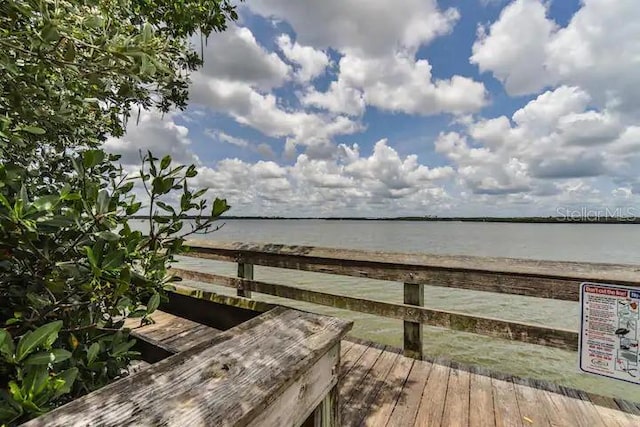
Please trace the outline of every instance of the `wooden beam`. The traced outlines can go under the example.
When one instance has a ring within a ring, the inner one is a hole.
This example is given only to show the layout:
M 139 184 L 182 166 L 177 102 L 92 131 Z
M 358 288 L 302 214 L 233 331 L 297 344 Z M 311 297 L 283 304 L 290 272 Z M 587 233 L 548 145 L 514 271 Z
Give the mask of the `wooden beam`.
M 423 357 L 423 323 L 403 320 L 403 348 L 405 356 L 421 360 Z M 424 306 L 424 285 L 418 284 L 404 283 L 404 304 L 417 306 L 421 307 Z
M 553 328 L 537 325 L 503 320 L 404 304 L 391 303 L 375 300 L 344 296 L 309 290 L 278 284 L 247 280 L 207 273 L 176 269 L 172 269 L 175 274 L 185 279 L 214 284 L 239 289 L 247 289 L 257 292 L 294 300 L 306 302 L 402 320 L 494 337 L 575 351 L 578 346 L 578 332 L 573 330 Z
M 222 332 L 211 339 L 150 366 L 132 375 L 123 378 L 30 421 L 24 425 L 29 427 L 44 426 L 48 427 L 77 425 L 136 426 L 166 425 L 177 426 L 236 426 L 260 425 L 273 426 L 301 424 L 337 381 L 339 362 L 339 343 L 353 323 L 339 319 L 278 307 L 228 331 Z M 279 411 L 272 405 L 285 405 L 296 402 L 303 403 L 289 412 L 282 406 Z M 260 423 L 262 416 L 273 422 Z M 282 416 L 282 425 L 274 420 Z
M 242 263 L 238 263 L 238 277 L 249 280 L 253 280 L 254 276 L 254 268 L 253 264 Z M 238 289 L 236 294 L 240 297 L 251 298 L 251 291 L 243 289 Z
M 507 258 L 413 254 L 323 248 L 308 246 L 291 246 L 271 244 L 227 243 L 189 241 L 191 249 L 188 256 L 284 268 L 393 281 L 485 291 L 575 301 L 579 301 L 579 284 L 586 281 L 616 284 L 640 288 L 640 267 L 633 265 L 545 261 Z

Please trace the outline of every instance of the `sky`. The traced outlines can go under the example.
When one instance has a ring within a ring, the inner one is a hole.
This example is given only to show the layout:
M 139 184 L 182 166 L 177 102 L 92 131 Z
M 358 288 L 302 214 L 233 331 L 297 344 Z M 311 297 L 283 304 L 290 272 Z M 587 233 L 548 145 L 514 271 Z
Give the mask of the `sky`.
M 162 116 L 154 111 L 143 112 L 138 123 L 130 123 L 124 138 L 107 140 L 106 149 L 123 154 L 123 164 L 138 164 L 138 151 L 149 149 L 157 156 L 169 154 L 177 161 L 198 166 L 197 184 L 211 188 L 209 195 L 226 198 L 232 206 L 231 215 L 302 216 L 547 216 L 575 210 L 623 214 L 638 211 L 640 187 L 640 12 L 637 0 L 514 0 L 440 1 L 430 0 L 248 0 L 237 7 L 241 18 L 224 32 L 210 35 L 204 48 L 204 67 L 193 74 L 188 109 Z

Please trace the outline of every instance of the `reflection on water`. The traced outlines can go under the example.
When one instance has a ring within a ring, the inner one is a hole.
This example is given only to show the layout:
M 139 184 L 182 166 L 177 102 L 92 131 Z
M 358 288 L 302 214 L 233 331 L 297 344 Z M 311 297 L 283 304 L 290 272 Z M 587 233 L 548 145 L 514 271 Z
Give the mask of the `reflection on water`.
M 207 238 L 214 240 L 267 242 L 410 252 L 439 253 L 603 262 L 635 263 L 640 250 L 640 225 L 444 223 L 291 220 L 283 221 L 237 221 L 228 221 L 222 230 Z M 444 356 L 462 363 L 483 365 L 495 370 L 522 376 L 545 379 L 573 387 L 632 400 L 640 401 L 636 386 L 579 373 L 577 369 L 577 353 L 496 339 L 424 326 L 425 354 L 432 356 Z M 425 306 L 558 327 L 576 329 L 579 321 L 579 303 L 425 286 Z M 363 297 L 393 302 L 402 302 L 402 286 L 398 283 L 255 266 L 255 279 L 352 296 Z M 253 293 L 254 298 L 355 320 L 353 335 L 400 347 L 402 343 L 402 322 L 379 317 L 272 297 Z M 235 264 L 189 258 L 180 260 L 181 267 L 233 276 L 237 273 Z M 221 293 L 233 294 L 235 290 L 198 284 Z

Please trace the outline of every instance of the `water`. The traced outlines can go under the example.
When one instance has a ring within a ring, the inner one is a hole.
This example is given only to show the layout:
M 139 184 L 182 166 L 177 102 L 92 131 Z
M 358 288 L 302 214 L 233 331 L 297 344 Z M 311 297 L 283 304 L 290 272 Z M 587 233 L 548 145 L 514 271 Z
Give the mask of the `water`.
M 406 252 L 495 256 L 540 259 L 640 264 L 640 225 L 471 223 L 455 222 L 337 221 L 310 220 L 229 220 L 221 230 L 212 235 L 198 237 L 220 241 L 263 242 Z M 545 379 L 556 383 L 611 396 L 640 401 L 640 389 L 636 386 L 580 373 L 577 369 L 577 353 L 424 326 L 425 353 L 430 356 L 444 356 L 462 363 L 483 365 L 493 370 L 526 377 Z M 578 329 L 579 324 L 579 303 L 436 287 L 425 287 L 425 305 L 435 308 L 564 328 Z M 402 285 L 398 283 L 255 266 L 255 279 L 333 293 L 402 303 Z M 354 320 L 353 335 L 400 347 L 402 343 L 402 322 L 373 316 L 287 300 L 254 293 L 254 298 Z M 185 258 L 180 261 L 182 267 L 234 276 L 237 272 L 235 264 Z M 199 284 L 221 293 L 234 294 L 232 289 Z

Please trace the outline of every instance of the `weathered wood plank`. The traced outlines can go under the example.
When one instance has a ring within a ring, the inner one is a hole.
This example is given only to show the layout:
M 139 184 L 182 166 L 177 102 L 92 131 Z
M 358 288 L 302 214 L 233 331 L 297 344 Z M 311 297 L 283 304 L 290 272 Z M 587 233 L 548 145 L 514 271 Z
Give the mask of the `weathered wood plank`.
M 244 280 L 215 274 L 174 269 L 176 274 L 186 279 L 210 283 L 235 288 L 241 288 L 280 297 L 392 318 L 489 336 L 570 350 L 577 350 L 579 336 L 578 331 L 497 319 L 423 307 L 324 293 L 278 284 Z
M 439 363 L 433 363 L 429 376 L 422 394 L 422 399 L 416 417 L 415 426 L 439 426 L 442 422 L 447 391 L 450 370 L 450 366 Z
M 516 427 L 523 426 L 522 418 L 519 409 L 516 397 L 514 384 L 510 381 L 503 380 L 491 377 L 492 389 L 494 400 L 494 407 L 496 426 L 499 427 Z
M 249 280 L 253 280 L 254 276 L 254 268 L 253 264 L 242 263 L 238 263 L 237 277 Z M 240 297 L 251 298 L 251 291 L 244 289 L 238 289 L 236 294 Z
M 571 401 L 565 396 L 555 391 L 557 387 L 549 383 L 544 382 L 543 387 L 539 386 L 540 381 L 532 380 L 532 384 L 534 384 L 538 390 L 538 398 L 541 404 L 540 408 L 544 413 L 552 426 L 570 426 L 579 425 L 577 420 L 571 408 Z
M 332 388 L 323 400 L 318 408 L 314 411 L 313 424 L 314 427 L 337 427 L 342 425 L 341 422 L 339 395 L 338 386 Z
M 162 341 L 163 343 L 174 347 L 181 351 L 187 350 L 211 339 L 222 331 L 203 325 L 197 327 L 168 338 Z
M 488 372 L 483 368 L 479 367 L 475 367 L 471 374 L 470 383 L 470 400 L 469 423 L 469 427 L 494 427 L 495 425 L 493 394 L 491 379 Z
M 630 402 L 620 399 L 614 398 L 616 399 L 614 399 L 622 411 L 624 411 L 630 414 L 636 415 L 640 415 L 640 408 Z
M 470 397 L 470 374 L 467 370 L 451 369 L 449 376 L 444 411 L 441 426 L 460 427 L 469 427 Z
M 536 390 L 533 383 L 526 379 L 514 378 L 513 381 L 515 389 L 516 398 L 522 421 L 523 426 L 534 426 L 538 427 L 551 426 L 551 423 L 544 410 L 541 410 L 542 401 L 538 398 L 539 394 L 539 390 Z
M 587 425 L 591 427 L 605 427 L 605 424 L 597 410 L 586 393 L 581 391 L 564 387 L 559 387 L 561 392 L 571 400 L 570 405 L 580 425 Z
M 634 416 L 625 412 L 621 411 L 613 398 L 604 396 L 587 393 L 588 397 L 592 401 L 603 420 L 607 426 L 618 427 L 628 427 L 640 425 L 640 417 Z
M 341 344 L 341 360 L 347 354 L 354 344 L 353 341 L 345 340 L 343 340 Z
M 359 425 L 361 421 L 371 409 L 371 403 L 380 389 L 384 384 L 387 376 L 393 365 L 399 356 L 398 354 L 390 352 L 382 352 L 372 367 L 367 373 L 359 384 L 355 387 L 350 399 L 343 404 L 342 409 L 342 421 L 346 426 L 355 425 Z
M 373 427 L 382 426 L 386 426 L 389 420 L 404 387 L 414 362 L 412 358 L 399 356 L 388 375 L 384 380 L 384 384 L 379 390 L 370 406 L 371 410 L 366 413 L 361 425 Z
M 339 353 L 339 342 L 333 347 L 299 378 L 282 393 L 277 394 L 277 398 L 269 404 L 269 407 L 250 423 L 248 427 L 277 426 L 297 426 L 303 423 L 328 394 L 338 381 Z M 331 420 L 330 415 L 326 420 L 325 426 L 339 427 L 339 424 L 330 424 Z
M 29 422 L 26 426 L 63 426 L 91 424 L 112 426 L 133 425 L 147 426 L 156 425 L 214 425 L 219 426 L 246 425 L 267 409 L 271 403 L 332 348 L 350 327 L 350 322 L 289 309 L 277 308 L 215 337 L 210 341 L 171 357 Z
M 395 406 L 387 424 L 390 427 L 404 427 L 414 425 L 422 398 L 424 389 L 432 368 L 432 362 L 415 360 Z
M 340 401 L 343 408 L 350 400 L 353 393 L 357 391 L 357 387 L 365 377 L 378 358 L 382 353 L 382 349 L 371 346 L 369 346 L 362 355 L 341 380 L 340 393 Z
M 403 348 L 405 356 L 421 360 L 423 357 L 423 323 L 404 320 L 403 325 Z M 404 304 L 423 307 L 424 305 L 424 285 L 417 284 L 405 283 L 404 286 Z
M 347 353 L 344 356 L 341 360 L 341 364 L 340 375 L 341 378 L 348 374 L 353 367 L 364 353 L 369 346 L 362 344 L 354 343 L 351 350 Z M 344 385 L 342 383 L 341 387 Z
M 640 287 L 640 267 L 632 265 L 546 261 L 504 258 L 397 253 L 269 244 L 189 241 L 192 250 L 188 256 L 248 263 L 252 264 L 394 281 L 489 291 L 577 301 L 579 297 L 579 284 L 584 281 L 608 283 Z

